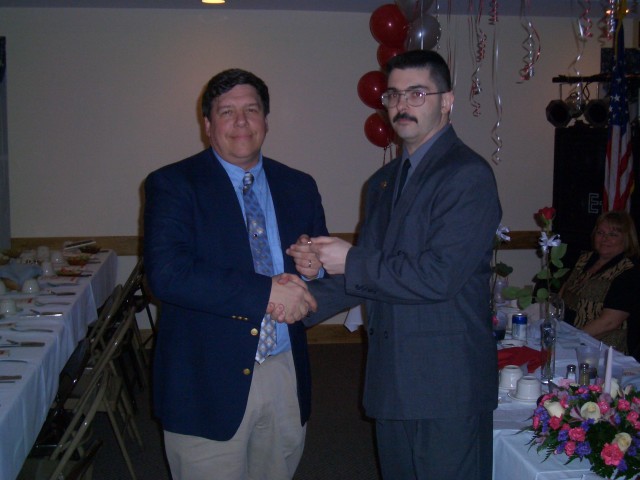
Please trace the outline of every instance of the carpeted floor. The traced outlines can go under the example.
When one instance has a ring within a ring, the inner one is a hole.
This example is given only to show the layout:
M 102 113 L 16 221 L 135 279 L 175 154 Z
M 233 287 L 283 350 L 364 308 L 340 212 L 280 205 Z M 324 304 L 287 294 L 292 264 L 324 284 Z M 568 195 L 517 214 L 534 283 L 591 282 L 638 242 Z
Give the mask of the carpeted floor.
M 312 416 L 308 424 L 305 450 L 294 480 L 376 480 L 380 478 L 376 464 L 373 427 L 373 423 L 362 414 L 361 397 L 365 348 L 360 344 L 329 344 L 325 345 L 310 345 L 310 351 L 313 380 L 313 395 Z M 136 395 L 139 410 L 136 418 L 144 443 L 143 450 L 132 439 L 127 439 L 128 450 L 139 480 L 170 480 L 170 475 L 164 459 L 159 426 L 151 415 L 148 391 L 143 391 Z M 99 415 L 95 423 L 95 434 L 105 442 L 96 459 L 93 476 L 94 480 L 125 480 L 130 478 L 116 442 L 105 415 Z

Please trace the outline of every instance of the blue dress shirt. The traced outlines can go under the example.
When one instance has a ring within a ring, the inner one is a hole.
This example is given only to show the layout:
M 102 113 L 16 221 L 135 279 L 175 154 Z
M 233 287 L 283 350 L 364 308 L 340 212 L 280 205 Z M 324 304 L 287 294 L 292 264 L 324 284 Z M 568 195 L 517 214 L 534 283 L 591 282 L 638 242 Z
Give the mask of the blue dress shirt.
M 260 154 L 259 163 L 248 171 L 254 175 L 254 182 L 252 188 L 264 213 L 270 250 L 273 264 L 273 275 L 284 273 L 284 262 L 277 222 L 276 214 L 266 176 L 263 169 L 262 154 Z M 233 186 L 246 223 L 243 195 L 243 178 L 246 171 L 239 167 L 224 160 L 213 150 L 215 156 L 227 173 Z M 287 323 L 276 322 L 276 333 L 277 343 L 270 355 L 275 355 L 291 349 Z

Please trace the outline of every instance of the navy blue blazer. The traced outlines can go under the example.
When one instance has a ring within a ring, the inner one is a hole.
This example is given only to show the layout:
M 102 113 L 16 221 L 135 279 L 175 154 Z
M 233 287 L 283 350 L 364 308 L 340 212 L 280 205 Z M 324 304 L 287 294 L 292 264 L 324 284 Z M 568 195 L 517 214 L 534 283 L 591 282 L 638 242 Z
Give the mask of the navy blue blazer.
M 154 362 L 154 406 L 165 430 L 222 441 L 230 439 L 236 432 L 244 415 L 252 376 L 260 326 L 266 310 L 271 288 L 271 278 L 255 273 L 243 215 L 231 182 L 211 150 L 207 149 L 199 154 L 159 169 L 149 175 L 145 183 L 144 240 L 144 262 L 150 290 L 162 302 Z M 302 234 L 319 235 L 328 234 L 320 195 L 313 177 L 267 158 L 262 160 L 275 208 L 286 272 L 296 273 L 294 263 L 283 251 Z M 305 326 L 300 322 L 288 326 L 295 366 L 302 425 L 309 419 L 311 390 Z

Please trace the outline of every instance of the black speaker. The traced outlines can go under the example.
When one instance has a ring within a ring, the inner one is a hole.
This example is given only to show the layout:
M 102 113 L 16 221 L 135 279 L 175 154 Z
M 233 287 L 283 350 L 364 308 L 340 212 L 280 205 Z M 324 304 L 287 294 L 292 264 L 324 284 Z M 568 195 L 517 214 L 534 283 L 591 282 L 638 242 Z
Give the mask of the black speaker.
M 589 126 L 582 122 L 577 122 L 573 127 L 555 129 L 553 199 L 553 205 L 556 210 L 556 217 L 554 221 L 554 230 L 569 247 L 565 258 L 567 266 L 573 266 L 581 252 L 592 248 L 590 236 L 596 220 L 602 212 L 602 201 L 608 128 Z M 636 224 L 636 228 L 640 227 L 640 199 L 637 166 L 640 162 L 640 143 L 637 135 L 633 135 L 633 144 L 636 186 L 632 199 L 631 213 Z

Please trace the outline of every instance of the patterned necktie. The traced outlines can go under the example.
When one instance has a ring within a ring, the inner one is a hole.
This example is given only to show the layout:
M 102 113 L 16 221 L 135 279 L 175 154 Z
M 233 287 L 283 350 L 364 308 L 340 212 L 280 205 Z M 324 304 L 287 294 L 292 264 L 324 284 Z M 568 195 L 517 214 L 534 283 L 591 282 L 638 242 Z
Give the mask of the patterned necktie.
M 273 275 L 273 264 L 269 246 L 265 220 L 264 215 L 254 191 L 252 189 L 254 178 L 252 174 L 248 172 L 243 176 L 243 198 L 244 202 L 247 227 L 255 271 L 260 274 L 271 276 Z M 263 362 L 276 345 L 276 326 L 275 322 L 270 315 L 266 314 L 263 319 L 261 325 L 260 337 L 255 359 L 259 363 Z
M 396 198 L 394 204 L 394 208 L 398 202 L 403 190 L 411 164 L 410 160 L 407 158 L 404 163 L 402 167 L 401 175 L 398 187 Z

